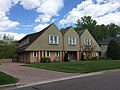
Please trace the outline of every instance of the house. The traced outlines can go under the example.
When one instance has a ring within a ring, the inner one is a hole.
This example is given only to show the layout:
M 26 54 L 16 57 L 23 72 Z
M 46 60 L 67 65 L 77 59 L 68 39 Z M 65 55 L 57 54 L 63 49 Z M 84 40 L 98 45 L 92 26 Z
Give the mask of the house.
M 115 37 L 117 38 L 108 38 L 104 39 L 99 42 L 99 46 L 101 47 L 101 57 L 103 58 L 107 58 L 107 54 L 106 53 L 108 45 L 111 39 L 115 40 L 116 42 L 120 43 L 120 37 Z
M 90 33 L 87 29 L 83 30 L 77 32 L 79 36 L 79 40 L 80 48 L 81 55 L 84 55 L 84 59 L 93 59 L 91 58 L 99 59 L 99 54 L 101 51 L 101 49 L 98 44 Z
M 19 62 L 28 62 L 32 63 L 36 62 L 40 62 L 41 58 L 46 57 L 50 57 L 51 61 L 58 60 L 56 61 L 61 61 L 63 57 L 62 58 L 63 54 L 62 56 L 63 46 L 63 39 L 62 34 L 55 25 L 56 24 L 52 24 L 50 25 L 41 31 L 39 32 L 27 35 L 19 41 L 18 56 Z
M 64 60 L 64 56 L 66 52 L 68 55 L 68 59 L 71 60 L 78 60 L 78 62 L 81 58 L 81 54 L 84 54 L 84 58 L 86 59 L 90 59 L 94 57 L 100 58 L 99 57 L 99 53 L 101 50 L 99 46 L 92 36 L 89 32 L 88 30 L 82 30 L 78 32 L 75 31 L 72 27 L 68 27 L 60 31 L 56 26 L 55 24 L 52 24 L 47 27 L 39 32 L 31 34 L 26 35 L 26 36 L 19 41 L 19 47 L 17 51 L 18 52 L 18 56 L 19 62 L 33 63 L 40 62 L 41 58 L 46 57 L 50 57 L 51 61 L 60 61 Z
M 61 32 L 63 36 L 63 47 L 64 53 L 67 53 L 68 55 L 68 59 L 71 60 L 80 60 L 80 49 L 79 40 L 79 36 L 75 30 L 74 30 L 71 26 L 66 28 L 62 30 L 61 31 Z

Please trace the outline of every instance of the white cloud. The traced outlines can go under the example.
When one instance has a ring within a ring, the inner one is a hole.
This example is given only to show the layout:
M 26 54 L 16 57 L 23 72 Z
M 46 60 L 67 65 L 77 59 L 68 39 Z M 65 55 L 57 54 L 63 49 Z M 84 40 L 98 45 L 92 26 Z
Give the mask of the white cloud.
M 59 16 L 58 13 L 60 9 L 64 6 L 64 4 L 63 0 L 43 0 L 43 1 L 39 7 L 37 8 L 37 12 L 43 15 L 39 15 L 37 19 L 36 18 L 35 22 L 39 22 L 44 23 L 49 22 L 52 16 Z
M 9 30 L 15 28 L 19 25 L 19 22 L 15 21 L 9 20 L 9 16 L 8 18 L 6 15 L 10 10 L 12 7 L 13 5 L 14 7 L 14 4 L 18 3 L 18 0 L 4 0 L 6 1 L 0 0 L 0 30 Z
M 20 4 L 26 9 L 28 10 L 37 8 L 38 7 L 39 7 L 42 1 L 43 0 L 21 0 Z
M 40 31 L 49 25 L 50 24 L 40 24 L 34 28 L 35 30 L 36 31 Z
M 114 23 L 118 25 L 120 25 L 120 22 L 118 21 L 120 17 L 119 12 L 120 14 L 120 11 L 117 11 L 118 8 L 120 8 L 120 2 L 118 2 L 114 0 L 113 1 L 109 0 L 110 1 L 104 0 L 97 0 L 97 2 L 100 2 L 98 3 L 93 3 L 92 0 L 88 0 L 84 1 L 76 6 L 78 7 L 76 8 L 74 8 L 69 12 L 68 13 L 64 18 L 65 19 L 60 20 L 59 24 L 62 25 L 67 25 L 74 24 L 77 20 L 86 15 L 87 16 L 92 16 L 93 19 L 97 20 L 98 24 L 105 24 Z M 100 3 L 103 2 L 105 1 L 105 3 L 101 4 Z
M 26 34 L 20 33 L 20 34 L 12 32 L 1 32 L 0 30 L 0 36 L 7 35 L 13 36 L 14 38 L 14 40 L 19 40 L 23 38 Z

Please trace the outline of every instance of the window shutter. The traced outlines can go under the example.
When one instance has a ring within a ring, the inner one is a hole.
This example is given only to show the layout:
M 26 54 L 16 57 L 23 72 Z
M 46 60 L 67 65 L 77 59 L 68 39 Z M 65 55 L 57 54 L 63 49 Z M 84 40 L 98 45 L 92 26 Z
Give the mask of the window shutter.
M 59 44 L 59 36 L 57 36 L 57 44 Z
M 68 37 L 68 43 L 70 46 L 70 37 Z
M 92 41 L 93 40 L 89 39 L 89 45 L 92 45 Z
M 86 38 L 84 38 L 84 45 L 86 45 Z
M 75 40 L 74 45 L 76 45 L 76 37 Z

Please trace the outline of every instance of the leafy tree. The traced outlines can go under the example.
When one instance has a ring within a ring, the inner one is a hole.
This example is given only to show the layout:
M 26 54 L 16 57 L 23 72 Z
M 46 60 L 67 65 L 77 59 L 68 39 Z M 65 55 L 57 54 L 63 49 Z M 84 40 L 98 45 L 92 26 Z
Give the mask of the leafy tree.
M 116 41 L 112 40 L 111 40 L 108 45 L 107 52 L 107 57 L 113 59 L 119 59 L 120 57 L 120 49 L 119 45 Z
M 97 22 L 94 20 L 93 20 L 91 16 L 85 16 L 80 18 L 82 19 L 80 21 L 79 18 L 76 24 L 75 23 L 76 27 L 74 28 L 77 32 L 77 30 L 81 30 L 88 29 L 89 31 L 93 36 L 94 37 L 97 37 L 95 33 L 95 30 Z M 95 39 L 96 39 L 97 38 L 95 38 Z
M 18 45 L 17 41 L 14 41 L 13 37 L 8 35 L 9 36 L 5 35 L 4 36 L 0 38 L 0 58 L 10 58 L 14 57 L 14 55 L 16 51 L 17 47 L 18 49 Z

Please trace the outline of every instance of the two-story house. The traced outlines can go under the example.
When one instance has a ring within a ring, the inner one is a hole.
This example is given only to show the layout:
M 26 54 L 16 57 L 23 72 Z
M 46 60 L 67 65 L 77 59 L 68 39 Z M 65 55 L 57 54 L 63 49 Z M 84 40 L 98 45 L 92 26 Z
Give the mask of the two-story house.
M 51 61 L 60 61 L 64 60 L 64 57 L 65 53 L 68 53 L 68 59 L 71 60 L 80 60 L 81 58 L 81 54 L 83 53 L 85 58 L 99 57 L 99 54 L 98 54 L 101 50 L 99 46 L 92 36 L 89 32 L 88 30 L 81 30 L 80 32 L 76 32 L 72 27 L 68 27 L 60 31 L 56 26 L 55 24 L 52 24 L 50 25 L 41 31 L 36 33 L 26 35 L 26 36 L 19 41 L 18 56 L 19 62 L 28 62 L 32 63 L 36 62 L 40 62 L 41 58 L 46 57 L 50 57 Z

